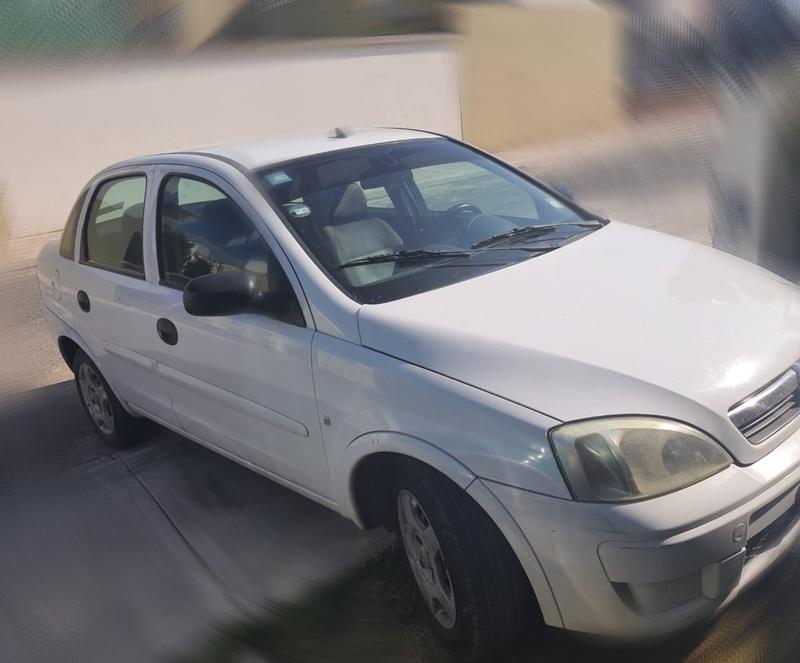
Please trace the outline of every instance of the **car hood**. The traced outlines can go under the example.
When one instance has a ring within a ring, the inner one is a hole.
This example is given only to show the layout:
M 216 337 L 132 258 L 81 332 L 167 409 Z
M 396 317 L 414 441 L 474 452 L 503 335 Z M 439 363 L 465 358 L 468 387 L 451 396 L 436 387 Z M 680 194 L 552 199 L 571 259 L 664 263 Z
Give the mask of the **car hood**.
M 359 328 L 363 345 L 511 400 L 562 421 L 616 414 L 649 414 L 676 418 L 696 425 L 719 439 L 740 463 L 753 463 L 780 442 L 777 438 L 755 448 L 729 423 L 727 409 L 785 371 L 800 355 L 800 289 L 775 275 L 724 253 L 673 237 L 616 222 L 550 253 L 456 284 L 385 304 L 363 306 L 359 311 Z

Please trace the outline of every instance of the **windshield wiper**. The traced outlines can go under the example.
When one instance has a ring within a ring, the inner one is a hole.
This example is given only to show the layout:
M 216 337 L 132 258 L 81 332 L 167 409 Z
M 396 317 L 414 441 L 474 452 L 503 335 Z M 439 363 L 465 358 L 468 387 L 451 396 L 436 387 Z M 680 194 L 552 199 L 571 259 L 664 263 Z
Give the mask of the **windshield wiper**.
M 545 235 L 555 231 L 560 227 L 567 226 L 578 226 L 588 228 L 595 228 L 603 225 L 602 221 L 594 220 L 585 220 L 587 221 L 539 225 L 529 225 L 514 228 L 506 232 L 491 236 L 477 242 L 471 246 L 471 249 L 488 248 L 508 240 L 520 239 L 521 240 Z
M 388 262 L 424 262 L 446 258 L 461 257 L 467 257 L 471 253 L 467 251 L 444 251 L 420 249 L 418 250 L 403 250 L 396 252 L 374 255 L 356 259 L 338 266 L 337 270 L 358 266 L 383 263 Z

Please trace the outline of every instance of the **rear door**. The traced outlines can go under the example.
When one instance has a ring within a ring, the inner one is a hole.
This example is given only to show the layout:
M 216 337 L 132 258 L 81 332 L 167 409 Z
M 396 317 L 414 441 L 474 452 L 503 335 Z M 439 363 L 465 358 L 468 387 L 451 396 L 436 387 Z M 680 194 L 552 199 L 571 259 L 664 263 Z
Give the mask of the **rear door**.
M 121 170 L 99 181 L 92 187 L 76 237 L 75 260 L 62 261 L 60 278 L 61 304 L 70 311 L 67 317 L 76 331 L 88 344 L 101 371 L 111 385 L 118 397 L 134 408 L 166 423 L 176 424 L 166 388 L 159 379 L 152 355 L 153 346 L 158 342 L 154 321 L 147 315 L 147 301 L 150 288 L 145 271 L 145 236 L 153 231 L 147 221 L 152 208 L 151 187 L 153 168 Z
M 300 287 L 282 251 L 259 231 L 259 222 L 243 196 L 221 178 L 203 169 L 160 166 L 156 240 L 160 282 L 152 287 L 153 312 L 175 331 L 163 339 L 156 357 L 169 387 L 174 409 L 182 427 L 197 438 L 311 492 L 324 497 L 329 495 L 329 479 L 316 404 L 311 365 L 311 342 L 314 334 L 297 296 Z M 294 307 L 280 318 L 254 312 L 220 317 L 191 317 L 182 306 L 182 290 L 191 278 L 215 272 L 232 270 L 249 271 L 265 291 L 288 288 L 294 295 Z

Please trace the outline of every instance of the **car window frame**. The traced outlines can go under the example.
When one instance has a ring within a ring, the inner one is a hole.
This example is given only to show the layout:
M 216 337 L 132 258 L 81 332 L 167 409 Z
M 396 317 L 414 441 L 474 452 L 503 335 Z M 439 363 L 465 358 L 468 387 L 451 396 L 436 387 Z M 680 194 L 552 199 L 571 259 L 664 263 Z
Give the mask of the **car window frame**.
M 91 195 L 88 199 L 88 204 L 84 203 L 84 206 L 80 226 L 80 233 L 76 236 L 78 263 L 85 266 L 143 281 L 147 280 L 146 232 L 148 216 L 148 194 L 150 190 L 151 176 L 146 170 L 138 169 L 129 171 L 110 173 L 98 180 L 91 188 Z M 143 202 L 142 235 L 143 264 L 141 273 L 93 261 L 87 258 L 87 230 L 90 219 L 90 214 L 95 201 L 102 187 L 112 181 L 134 178 L 142 176 L 145 180 L 145 193 Z
M 261 229 L 253 214 L 247 211 L 237 198 L 241 198 L 250 206 L 245 197 L 237 188 L 218 173 L 196 165 L 186 165 L 162 163 L 157 166 L 155 180 L 158 184 L 153 201 L 152 214 L 153 227 L 152 242 L 154 242 L 155 284 L 181 293 L 186 285 L 180 287 L 163 279 L 163 266 L 161 240 L 161 211 L 160 206 L 163 190 L 168 180 L 174 176 L 195 180 L 221 191 L 239 210 L 255 230 L 282 270 L 285 278 L 294 295 L 303 318 L 303 325 L 291 323 L 271 315 L 261 314 L 275 322 L 301 328 L 313 328 L 310 308 L 304 292 L 290 260 L 276 240 L 271 241 Z M 201 170 L 206 172 L 217 181 L 197 173 Z M 280 257 L 282 253 L 289 268 Z

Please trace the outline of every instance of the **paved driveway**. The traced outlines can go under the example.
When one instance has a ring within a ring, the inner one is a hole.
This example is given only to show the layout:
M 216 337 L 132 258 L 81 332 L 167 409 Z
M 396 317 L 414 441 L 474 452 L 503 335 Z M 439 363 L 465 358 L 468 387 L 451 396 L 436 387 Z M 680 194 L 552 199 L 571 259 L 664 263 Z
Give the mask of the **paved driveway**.
M 145 445 L 111 454 L 93 434 L 71 382 L 61 382 L 30 391 L 5 406 L 0 416 L 3 458 L 0 474 L 0 661 L 152 661 L 185 648 L 207 634 L 211 626 L 237 618 L 268 600 L 292 598 L 313 584 L 329 580 L 370 552 L 384 538 L 381 532 L 363 533 L 343 518 L 181 437 L 156 428 Z

